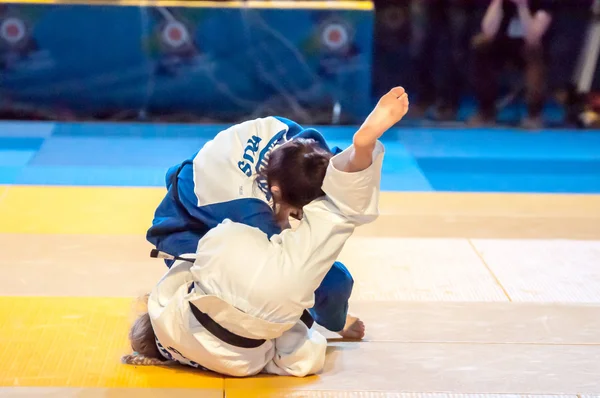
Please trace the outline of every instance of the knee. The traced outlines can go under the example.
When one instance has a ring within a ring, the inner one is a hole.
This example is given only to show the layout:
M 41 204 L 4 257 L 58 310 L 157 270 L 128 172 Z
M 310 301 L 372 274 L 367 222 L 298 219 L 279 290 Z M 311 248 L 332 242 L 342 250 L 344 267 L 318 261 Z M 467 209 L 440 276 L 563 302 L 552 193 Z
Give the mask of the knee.
M 334 293 L 338 296 L 344 296 L 346 300 L 350 297 L 354 284 L 354 280 L 352 276 L 345 266 L 342 263 L 336 262 L 333 268 L 331 268 L 337 270 L 336 274 L 338 274 L 336 278 L 337 282 L 333 288 Z
M 348 276 L 341 280 L 339 284 L 333 289 L 333 295 L 337 297 L 338 300 L 349 300 L 353 290 L 354 281 L 352 276 L 348 275 Z
M 342 263 L 336 262 L 334 264 L 317 290 L 318 293 L 326 293 L 325 296 L 338 302 L 348 300 L 352 292 L 354 281 L 350 273 Z

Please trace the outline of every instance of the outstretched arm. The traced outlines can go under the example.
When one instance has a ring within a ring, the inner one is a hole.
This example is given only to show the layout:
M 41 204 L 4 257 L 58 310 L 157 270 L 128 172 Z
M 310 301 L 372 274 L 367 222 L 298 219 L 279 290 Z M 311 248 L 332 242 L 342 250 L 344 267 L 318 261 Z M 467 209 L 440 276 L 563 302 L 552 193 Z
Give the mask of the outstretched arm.
M 279 247 L 288 254 L 284 256 L 293 263 L 292 270 L 303 269 L 302 276 L 308 279 L 302 283 L 302 292 L 307 291 L 314 292 L 337 257 L 345 242 L 350 236 L 356 226 L 373 221 L 377 217 L 380 179 L 384 150 L 379 138 L 406 115 L 409 105 L 408 96 L 403 88 L 397 86 L 383 96 L 354 136 L 353 145 L 331 159 L 322 187 L 327 197 L 312 202 L 303 208 L 304 216 L 297 229 L 284 231 L 274 242 L 279 242 Z
M 378 140 L 387 130 L 401 120 L 408 110 L 408 97 L 402 88 L 395 88 L 381 98 L 377 105 L 354 137 L 354 144 L 341 153 L 332 158 L 323 183 L 323 190 L 327 195 L 310 203 L 304 207 L 304 216 L 296 230 L 287 230 L 272 238 L 269 257 L 274 259 L 272 263 L 264 267 L 273 267 L 273 271 L 282 274 L 281 279 L 296 281 L 294 287 L 286 291 L 287 297 L 293 302 L 298 303 L 298 308 L 309 308 L 313 305 L 314 293 L 338 256 L 346 241 L 352 234 L 356 226 L 371 222 L 377 218 L 378 213 L 379 189 L 384 151 L 383 145 Z
M 409 105 L 408 95 L 402 87 L 396 87 L 382 97 L 374 109 L 353 137 L 353 145 L 350 150 L 351 152 L 347 158 L 347 162 L 338 165 L 341 171 L 348 172 L 355 172 L 364 170 L 371 165 L 373 152 L 377 141 L 385 132 L 399 121 L 406 115 Z

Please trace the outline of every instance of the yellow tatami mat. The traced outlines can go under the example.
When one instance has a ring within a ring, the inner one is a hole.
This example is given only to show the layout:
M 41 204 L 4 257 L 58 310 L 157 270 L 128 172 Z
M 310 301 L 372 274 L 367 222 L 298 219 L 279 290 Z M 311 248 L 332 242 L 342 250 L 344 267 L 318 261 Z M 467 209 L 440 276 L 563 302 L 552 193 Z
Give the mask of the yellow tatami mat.
M 134 316 L 132 299 L 113 298 L 0 297 L 0 377 L 0 387 L 93 387 L 114 388 L 118 387 L 189 388 L 200 388 L 214 391 L 218 397 L 222 397 L 223 379 L 184 368 L 134 367 L 120 364 L 121 355 L 130 352 L 127 341 L 128 327 Z
M 363 304 L 354 308 L 366 314 L 367 327 L 373 329 L 364 342 L 331 341 L 323 375 L 304 378 L 265 376 L 244 379 L 220 378 L 188 368 L 133 367 L 120 364 L 119 357 L 128 351 L 126 333 L 134 312 L 133 300 L 122 298 L 0 297 L 0 341 L 4 342 L 0 351 L 0 387 L 20 387 L 19 391 L 57 391 L 47 388 L 76 388 L 93 389 L 95 396 L 104 396 L 101 389 L 144 388 L 197 388 L 205 396 L 243 397 L 319 396 L 324 391 L 354 392 L 378 391 L 392 394 L 405 391 L 521 392 L 536 394 L 579 391 L 592 392 L 600 389 L 600 346 L 596 337 L 600 328 L 597 322 L 599 308 L 563 307 L 499 304 L 487 308 L 490 313 L 485 316 L 483 304 L 439 305 L 414 304 L 404 310 L 381 303 Z M 538 331 L 537 335 L 519 336 L 519 331 Z M 40 387 L 46 390 L 26 390 L 33 387 Z
M 151 224 L 154 211 L 165 193 L 165 189 L 157 188 L 53 187 L 17 186 L 9 188 L 0 203 L 0 232 L 23 233 L 72 234 L 143 234 Z
M 13 398 L 129 398 L 141 396 L 145 398 L 188 398 L 192 396 L 196 398 L 213 397 L 200 390 L 186 389 L 144 389 L 143 391 L 127 389 L 85 389 L 63 388 L 9 388 L 0 390 L 0 398 L 8 397 Z M 265 398 L 600 398 L 600 396 L 554 395 L 537 395 L 515 394 L 510 395 L 500 394 L 459 394 L 437 393 L 401 393 L 374 391 L 356 391 L 352 392 L 340 391 L 297 391 L 283 390 L 268 392 L 262 391 L 260 397 Z M 223 397 L 232 396 L 226 392 Z
M 216 398 L 223 398 L 223 392 L 216 390 L 186 389 L 188 388 L 145 388 L 141 389 L 123 388 L 82 388 L 68 387 L 64 388 L 56 387 L 6 387 L 0 389 L 0 398 L 139 398 Z M 385 398 L 392 398 L 386 395 Z M 399 394 L 397 398 L 402 398 Z M 475 398 L 483 398 L 481 397 L 472 397 Z
M 600 196 L 414 193 L 381 193 L 381 217 L 373 224 L 357 230 L 340 255 L 356 279 L 350 309 L 365 321 L 368 334 L 363 342 L 342 342 L 336 334 L 327 333 L 332 338 L 323 374 L 302 379 L 264 376 L 244 379 L 223 378 L 188 368 L 133 367 L 120 364 L 120 356 L 129 352 L 127 333 L 134 316 L 134 297 L 148 292 L 166 270 L 162 261 L 148 258 L 150 246 L 144 239 L 154 211 L 166 191 L 161 188 L 125 188 L 0 186 L 0 325 L 0 397 L 152 398 L 157 397 L 259 398 L 290 397 L 351 398 L 453 398 L 446 392 L 463 393 L 455 398 L 484 398 L 489 394 L 592 394 L 600 391 L 600 299 L 597 290 L 600 275 L 593 266 L 600 257 Z M 571 302 L 571 306 L 550 304 L 545 301 Z M 441 394 L 410 394 L 406 392 L 437 392 Z
M 458 237 L 481 238 L 545 238 L 600 239 L 600 195 L 559 195 L 511 194 L 382 192 L 380 205 L 381 215 L 376 222 L 357 229 L 356 236 L 382 237 Z M 144 235 L 152 220 L 153 213 L 166 191 L 162 188 L 29 186 L 0 187 L 0 233 L 73 234 Z

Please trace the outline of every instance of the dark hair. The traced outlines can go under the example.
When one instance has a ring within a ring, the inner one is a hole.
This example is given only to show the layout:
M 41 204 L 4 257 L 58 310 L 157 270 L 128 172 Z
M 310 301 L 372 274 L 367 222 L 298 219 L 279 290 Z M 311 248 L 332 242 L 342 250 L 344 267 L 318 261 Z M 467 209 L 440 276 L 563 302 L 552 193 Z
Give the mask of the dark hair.
M 147 312 L 138 317 L 132 326 L 129 333 L 129 338 L 133 351 L 143 356 L 148 358 L 163 359 L 156 344 L 156 339 L 149 315 Z
M 286 143 L 272 152 L 262 175 L 266 179 L 269 191 L 274 184 L 280 187 L 282 201 L 289 205 L 300 208 L 323 195 L 322 185 L 328 165 L 332 155 L 328 150 L 321 147 L 318 142 L 312 139 L 296 138 Z
M 124 364 L 139 366 L 167 366 L 176 365 L 175 361 L 165 359 L 161 355 L 156 343 L 156 338 L 149 315 L 147 311 L 135 321 L 129 333 L 129 339 L 134 353 L 125 355 L 120 360 Z

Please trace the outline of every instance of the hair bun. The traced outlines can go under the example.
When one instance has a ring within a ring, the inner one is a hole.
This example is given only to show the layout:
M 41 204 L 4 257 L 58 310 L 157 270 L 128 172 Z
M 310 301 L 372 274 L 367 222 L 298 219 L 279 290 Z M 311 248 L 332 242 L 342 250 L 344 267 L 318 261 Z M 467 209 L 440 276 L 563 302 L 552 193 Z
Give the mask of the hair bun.
M 329 159 L 320 151 L 311 151 L 313 152 L 308 152 L 303 155 L 306 168 L 311 170 L 322 166 L 328 163 Z
M 277 184 L 281 193 L 280 201 L 297 208 L 301 208 L 324 194 L 322 190 L 323 181 L 332 155 L 327 149 L 320 146 L 318 142 L 312 139 L 294 138 L 271 153 L 265 172 L 265 176 L 269 188 Z

